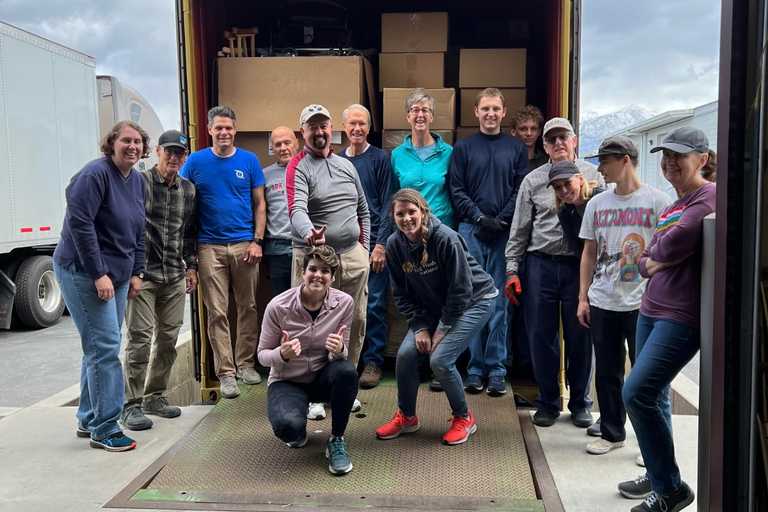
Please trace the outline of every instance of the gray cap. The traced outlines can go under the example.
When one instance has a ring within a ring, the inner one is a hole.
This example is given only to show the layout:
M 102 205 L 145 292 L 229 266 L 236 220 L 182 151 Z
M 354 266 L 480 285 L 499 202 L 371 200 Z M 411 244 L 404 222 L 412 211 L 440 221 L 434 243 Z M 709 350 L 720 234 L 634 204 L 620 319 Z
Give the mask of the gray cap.
M 543 128 L 542 137 L 546 136 L 548 132 L 554 129 L 564 129 L 572 134 L 576 134 L 573 127 L 569 120 L 561 117 L 556 117 L 551 119 L 546 122 Z
M 552 163 L 549 173 L 549 179 L 548 186 L 552 186 L 553 182 L 560 180 L 569 179 L 574 176 L 580 174 L 581 172 L 574 162 L 569 160 Z
M 625 136 L 617 135 L 604 139 L 601 143 L 597 152 L 593 155 L 586 157 L 587 158 L 606 156 L 622 156 L 627 155 L 633 158 L 638 158 L 638 152 L 637 148 L 632 140 Z
M 305 107 L 302 111 L 300 115 L 299 122 L 299 126 L 302 126 L 312 118 L 316 116 L 323 116 L 330 120 L 331 120 L 331 116 L 328 110 L 324 106 L 317 104 L 312 104 Z
M 651 153 L 666 149 L 676 153 L 685 154 L 695 151 L 702 153 L 709 151 L 709 143 L 705 134 L 702 130 L 688 126 L 684 126 L 674 130 L 665 137 L 661 144 L 651 149 Z

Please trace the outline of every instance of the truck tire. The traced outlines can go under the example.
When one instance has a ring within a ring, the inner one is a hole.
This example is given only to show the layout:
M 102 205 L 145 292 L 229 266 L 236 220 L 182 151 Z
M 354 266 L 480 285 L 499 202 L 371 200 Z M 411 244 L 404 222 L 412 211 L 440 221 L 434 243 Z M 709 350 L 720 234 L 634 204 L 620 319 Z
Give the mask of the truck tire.
M 17 272 L 15 280 L 17 291 L 14 303 L 14 312 L 19 321 L 27 327 L 37 329 L 48 327 L 56 323 L 61 317 L 65 306 L 61 290 L 53 272 L 53 259 L 48 255 L 32 256 L 21 263 Z

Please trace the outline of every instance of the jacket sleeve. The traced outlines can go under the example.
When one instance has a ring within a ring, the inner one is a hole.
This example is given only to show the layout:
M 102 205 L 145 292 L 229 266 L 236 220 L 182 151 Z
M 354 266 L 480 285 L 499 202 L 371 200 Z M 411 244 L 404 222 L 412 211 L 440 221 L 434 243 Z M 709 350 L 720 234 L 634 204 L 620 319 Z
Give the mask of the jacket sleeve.
M 286 364 L 280 353 L 280 349 L 282 334 L 282 330 L 280 322 L 279 313 L 274 306 L 272 301 L 267 306 L 264 314 L 257 351 L 257 357 L 260 364 L 266 367 L 279 367 Z
M 679 221 L 667 229 L 648 250 L 649 257 L 653 260 L 662 263 L 677 263 L 700 251 L 703 233 L 702 227 L 704 217 L 714 211 L 703 195 L 686 206 Z
M 364 246 L 366 250 L 370 250 L 370 215 L 369 208 L 361 181 L 358 174 L 353 167 L 352 176 L 354 180 L 358 196 L 357 207 L 357 213 L 358 223 L 360 227 L 360 231 L 359 242 Z
M 516 200 L 523 180 L 529 171 L 528 166 L 527 149 L 523 146 L 519 151 L 515 162 L 514 163 L 514 175 L 513 188 L 511 198 L 498 217 L 501 221 L 511 224 L 513 219 L 516 206 Z
M 483 213 L 471 198 L 470 198 L 466 180 L 467 161 L 464 144 L 457 144 L 452 153 L 448 174 L 449 192 L 452 204 L 457 214 L 457 219 L 472 223 Z
M 386 156 L 382 158 L 377 170 L 379 174 L 377 182 L 379 200 L 382 207 L 380 214 L 380 223 L 375 244 L 386 245 L 388 239 L 394 230 L 394 222 L 391 213 L 391 203 L 393 195 L 400 189 L 399 181 L 392 168 L 390 159 Z
M 446 297 L 446 302 L 442 309 L 441 321 L 443 325 L 453 326 L 471 304 L 473 294 L 472 275 L 465 248 L 459 239 L 444 245 L 440 250 L 440 269 L 449 281 Z
M 106 184 L 103 177 L 96 174 L 85 174 L 81 173 L 73 178 L 66 191 L 67 205 L 67 213 L 66 218 L 78 256 L 84 267 L 84 271 L 95 280 L 107 274 L 107 268 L 102 258 L 95 227 L 95 219 L 100 209 L 105 196 Z
M 341 319 L 335 327 L 333 332 L 337 332 L 342 326 L 346 326 L 343 342 L 343 349 L 341 354 L 329 354 L 329 360 L 343 360 L 348 358 L 349 350 L 349 343 L 353 318 L 354 304 L 350 296 L 341 307 L 343 308 Z
M 286 190 L 288 206 L 288 212 L 293 232 L 302 240 L 305 240 L 313 226 L 308 213 L 308 204 L 309 186 L 306 175 L 298 166 L 305 153 L 301 151 L 288 163 L 286 170 Z
M 505 249 L 506 265 L 506 272 L 509 274 L 517 274 L 519 270 L 520 261 L 527 248 L 530 236 L 532 230 L 534 206 L 532 200 L 530 190 L 530 180 L 523 179 L 517 198 L 508 241 Z
M 414 298 L 413 294 L 409 293 L 405 273 L 402 266 L 403 262 L 399 256 L 398 252 L 394 246 L 396 242 L 394 240 L 390 240 L 387 245 L 386 252 L 386 264 L 392 280 L 393 297 L 399 312 L 406 317 L 410 328 L 414 333 L 423 329 L 430 329 L 432 323 L 430 321 L 426 311 Z

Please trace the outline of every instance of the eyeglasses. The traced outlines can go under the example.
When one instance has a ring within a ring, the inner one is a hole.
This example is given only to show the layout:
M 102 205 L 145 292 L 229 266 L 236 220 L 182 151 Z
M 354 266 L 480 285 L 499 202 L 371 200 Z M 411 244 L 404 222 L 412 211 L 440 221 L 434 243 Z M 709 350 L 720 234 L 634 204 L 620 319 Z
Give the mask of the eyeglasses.
M 431 109 L 427 107 L 413 107 L 409 109 L 409 113 L 416 115 L 421 114 L 419 113 L 426 115 L 432 113 L 432 109 Z
M 186 156 L 186 150 L 178 147 L 166 147 L 164 148 L 163 148 L 166 155 L 170 157 L 173 156 L 177 156 L 178 158 L 182 158 Z

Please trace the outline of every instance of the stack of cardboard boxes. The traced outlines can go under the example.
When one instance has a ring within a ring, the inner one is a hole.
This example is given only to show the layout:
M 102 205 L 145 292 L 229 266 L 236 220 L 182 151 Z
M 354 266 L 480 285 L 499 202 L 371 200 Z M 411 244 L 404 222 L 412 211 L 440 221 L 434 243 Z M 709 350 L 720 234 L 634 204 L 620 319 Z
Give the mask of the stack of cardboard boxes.
M 445 57 L 448 46 L 448 14 L 444 12 L 420 12 L 416 13 L 383 13 L 381 20 L 382 42 L 379 58 L 379 84 L 383 94 L 383 122 L 382 145 L 386 150 L 398 146 L 411 131 L 406 119 L 405 99 L 415 87 L 425 88 L 435 99 L 435 113 L 431 129 L 449 143 L 453 143 L 453 130 L 455 126 L 455 89 L 444 89 Z
M 474 113 L 475 100 L 478 93 L 489 86 L 499 88 L 506 99 L 507 115 L 503 121 L 503 130 L 508 131 L 512 113 L 526 104 L 526 49 L 506 48 L 504 49 L 461 49 L 459 66 L 460 106 L 460 126 L 457 130 L 456 139 L 459 140 L 474 133 L 478 130 L 478 120 Z

